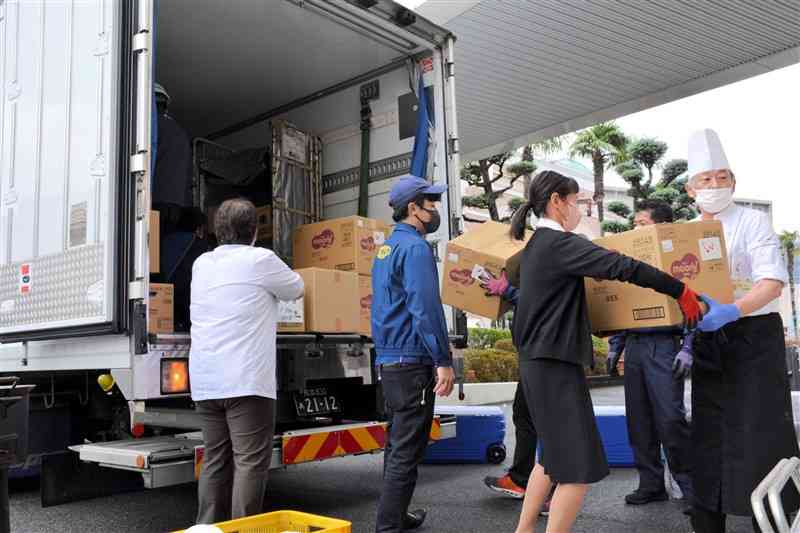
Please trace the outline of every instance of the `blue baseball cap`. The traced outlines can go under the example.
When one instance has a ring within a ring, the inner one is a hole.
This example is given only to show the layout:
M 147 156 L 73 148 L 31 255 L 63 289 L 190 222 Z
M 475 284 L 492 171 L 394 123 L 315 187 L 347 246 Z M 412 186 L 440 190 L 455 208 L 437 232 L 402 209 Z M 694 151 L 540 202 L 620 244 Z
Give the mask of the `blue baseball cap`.
M 447 189 L 447 185 L 441 184 L 433 184 L 422 178 L 408 174 L 399 177 L 389 192 L 389 205 L 395 208 L 400 207 L 412 201 L 419 194 L 442 195 Z

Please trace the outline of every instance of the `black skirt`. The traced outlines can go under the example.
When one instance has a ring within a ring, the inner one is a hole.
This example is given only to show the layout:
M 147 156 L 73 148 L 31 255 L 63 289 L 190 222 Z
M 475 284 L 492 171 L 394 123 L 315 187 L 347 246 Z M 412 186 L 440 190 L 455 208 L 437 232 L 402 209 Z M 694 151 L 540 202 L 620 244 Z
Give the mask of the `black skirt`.
M 597 428 L 587 382 L 583 366 L 554 359 L 539 358 L 520 361 L 520 378 L 541 446 L 540 463 L 552 481 L 563 484 L 572 483 L 588 484 L 600 481 L 610 473 L 604 448 Z

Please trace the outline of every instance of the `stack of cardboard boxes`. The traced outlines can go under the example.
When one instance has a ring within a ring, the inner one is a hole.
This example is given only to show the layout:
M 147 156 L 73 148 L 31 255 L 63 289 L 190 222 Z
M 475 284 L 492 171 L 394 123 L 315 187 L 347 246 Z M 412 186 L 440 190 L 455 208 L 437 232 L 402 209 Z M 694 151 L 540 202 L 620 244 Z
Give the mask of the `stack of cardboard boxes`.
M 371 318 L 372 288 L 371 275 L 372 263 L 378 250 L 389 236 L 391 227 L 383 222 L 362 217 L 352 216 L 302 226 L 296 229 L 293 236 L 294 267 L 303 278 L 306 285 L 305 305 L 305 331 L 317 333 L 358 333 L 367 337 L 371 336 Z M 281 323 L 280 331 L 297 331 L 297 325 L 292 329 L 288 323 Z

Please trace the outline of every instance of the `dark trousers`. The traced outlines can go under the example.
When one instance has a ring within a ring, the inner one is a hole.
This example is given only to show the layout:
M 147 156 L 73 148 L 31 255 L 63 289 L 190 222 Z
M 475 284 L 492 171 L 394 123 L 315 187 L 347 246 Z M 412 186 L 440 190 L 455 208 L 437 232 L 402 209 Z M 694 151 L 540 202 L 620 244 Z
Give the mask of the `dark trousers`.
M 196 409 L 202 420 L 202 430 L 205 447 L 202 470 L 198 488 L 199 506 L 197 524 L 211 524 L 261 513 L 267 484 L 268 472 L 272 455 L 275 418 L 275 400 L 256 396 L 245 396 L 236 398 L 200 401 L 196 402 Z
M 538 441 L 538 436 L 524 394 L 524 390 L 520 382 L 517 387 L 512 407 L 512 419 L 515 426 L 516 441 L 513 462 L 508 472 L 511 479 L 518 486 L 526 488 L 530 476 L 535 464 L 535 458 Z
M 624 373 L 627 429 L 640 479 L 639 488 L 644 491 L 664 492 L 664 470 L 661 458 L 661 446 L 663 446 L 671 472 L 688 501 L 693 495 L 690 473 L 691 434 L 684 406 L 684 380 L 674 380 L 672 373 L 673 358 L 680 348 L 679 339 L 675 336 L 664 334 L 628 334 L 626 345 Z
M 434 412 L 434 396 L 435 374 L 432 366 L 418 364 L 405 364 L 381 367 L 381 378 L 387 416 L 387 438 L 384 455 L 384 475 L 376 522 L 376 533 L 401 533 L 402 524 L 416 485 L 418 474 L 418 466 L 422 460 L 428 443 Z

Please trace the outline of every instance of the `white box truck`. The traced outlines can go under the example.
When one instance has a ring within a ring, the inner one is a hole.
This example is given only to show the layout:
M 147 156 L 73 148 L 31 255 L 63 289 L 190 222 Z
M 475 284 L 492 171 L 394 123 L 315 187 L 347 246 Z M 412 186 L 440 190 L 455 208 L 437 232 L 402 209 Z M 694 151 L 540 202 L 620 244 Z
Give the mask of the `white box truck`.
M 161 334 L 148 333 L 151 184 L 154 82 L 166 87 L 171 96 L 170 113 L 196 138 L 206 138 L 230 150 L 270 145 L 272 119 L 282 119 L 322 139 L 322 198 L 324 219 L 356 214 L 360 198 L 367 202 L 369 217 L 391 221 L 386 198 L 393 178 L 408 171 L 413 148 L 417 76 L 422 72 L 433 104 L 429 169 L 434 181 L 451 184 L 441 209 L 451 215 L 433 240 L 441 253 L 445 242 L 459 231 L 460 210 L 459 163 L 452 34 L 390 0 L 0 0 L 0 373 L 37 385 L 31 400 L 28 467 L 37 467 L 41 458 L 70 454 L 84 462 L 139 473 L 146 488 L 192 481 L 202 460 L 202 442 L 188 389 L 166 386 L 171 374 L 187 372 L 189 333 Z M 282 466 L 350 454 L 379 451 L 383 446 L 382 402 L 368 339 L 356 336 L 279 335 L 279 414 L 272 466 Z M 298 397 L 321 391 L 337 400 L 319 402 L 317 413 L 300 412 Z M 43 470 L 43 486 L 67 482 L 63 466 Z M 434 424 L 434 438 L 454 436 L 455 421 L 443 419 Z M 104 392 L 96 383 L 100 375 L 112 375 L 116 385 Z M 359 182 L 365 169 L 369 182 Z

